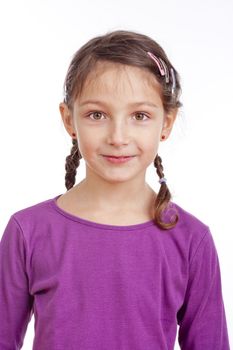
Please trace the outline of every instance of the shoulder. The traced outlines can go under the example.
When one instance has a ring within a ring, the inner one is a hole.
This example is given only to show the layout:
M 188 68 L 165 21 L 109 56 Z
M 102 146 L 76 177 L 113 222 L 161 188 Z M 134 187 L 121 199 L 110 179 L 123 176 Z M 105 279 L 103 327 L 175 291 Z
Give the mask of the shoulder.
M 180 244 L 181 241 L 185 245 L 189 252 L 189 259 L 192 258 L 199 247 L 205 244 L 206 240 L 212 241 L 212 236 L 209 225 L 194 214 L 189 211 L 185 209 L 181 206 L 174 202 L 171 202 L 166 217 L 172 218 L 173 214 L 178 214 L 178 221 L 175 227 L 171 231 L 173 239 Z
M 27 249 L 37 241 L 38 241 L 38 237 L 46 236 L 49 231 L 51 226 L 54 226 L 56 222 L 56 218 L 51 204 L 54 198 L 50 198 L 17 211 L 12 214 L 9 219 L 5 227 L 2 237 L 2 241 L 9 242 L 14 245 L 20 242 L 25 242 L 23 243 L 27 248 Z
M 12 214 L 14 217 L 22 219 L 25 217 L 28 217 L 28 215 L 37 215 L 45 211 L 43 210 L 48 210 L 50 203 L 54 198 L 50 198 L 43 201 L 39 202 L 27 207 L 21 209 Z
M 192 231 L 197 229 L 198 230 L 207 230 L 209 226 L 208 225 L 207 223 L 202 220 L 192 212 L 189 211 L 182 206 L 181 206 L 174 202 L 171 202 L 170 207 L 169 207 L 172 213 L 174 212 L 174 214 L 177 213 L 179 217 L 178 226 L 183 229 L 186 230 Z
M 11 217 L 12 220 L 15 220 L 23 232 L 26 232 L 30 230 L 35 229 L 38 227 L 43 227 L 48 220 L 47 219 L 53 220 L 53 209 L 51 205 L 52 202 L 54 198 L 50 198 L 19 210 L 13 213 Z

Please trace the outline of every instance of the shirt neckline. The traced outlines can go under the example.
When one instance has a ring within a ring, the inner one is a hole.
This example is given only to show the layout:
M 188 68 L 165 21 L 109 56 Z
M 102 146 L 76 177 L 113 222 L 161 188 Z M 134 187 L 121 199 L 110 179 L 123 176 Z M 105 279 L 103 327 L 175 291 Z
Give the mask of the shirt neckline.
M 153 219 L 150 220 L 142 223 L 130 225 L 122 225 L 124 226 L 118 225 L 113 225 L 100 223 L 93 221 L 88 220 L 77 216 L 65 211 L 65 210 L 58 206 L 57 201 L 57 199 L 63 194 L 60 194 L 51 199 L 51 204 L 54 209 L 61 214 L 66 217 L 72 220 L 88 226 L 90 226 L 102 229 L 119 230 L 137 230 L 145 228 L 153 225 L 156 226 L 156 225 Z

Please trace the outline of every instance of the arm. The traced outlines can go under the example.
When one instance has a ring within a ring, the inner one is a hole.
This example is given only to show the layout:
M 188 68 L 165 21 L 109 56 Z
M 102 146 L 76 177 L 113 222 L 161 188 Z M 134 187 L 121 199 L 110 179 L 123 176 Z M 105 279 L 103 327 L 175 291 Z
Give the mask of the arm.
M 26 256 L 26 249 L 23 235 L 20 227 L 16 220 L 12 216 L 9 221 L 2 236 L 0 244 L 0 350 L 14 350 L 22 348 L 24 338 L 28 324 L 32 316 L 33 297 L 29 294 L 28 287 L 28 279 L 25 266 Z
M 189 278 L 186 292 L 184 302 L 177 315 L 179 328 L 178 335 L 178 342 L 182 350 L 230 350 L 229 343 L 224 305 L 222 293 L 220 269 L 218 257 L 214 242 L 209 229 L 204 236 L 197 249 L 190 261 Z

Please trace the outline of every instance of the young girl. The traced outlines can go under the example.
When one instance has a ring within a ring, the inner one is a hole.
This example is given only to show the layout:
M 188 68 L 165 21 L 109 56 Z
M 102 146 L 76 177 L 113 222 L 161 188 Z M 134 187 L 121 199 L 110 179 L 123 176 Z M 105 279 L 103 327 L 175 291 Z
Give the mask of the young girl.
M 181 91 L 179 75 L 162 48 L 153 39 L 139 33 L 119 30 L 92 39 L 79 49 L 72 59 L 65 81 L 65 99 L 59 106 L 64 125 L 72 140 L 73 146 L 70 154 L 66 159 L 65 193 L 14 213 L 9 220 L 2 237 L 0 248 L 0 350 L 18 349 L 22 347 L 28 323 L 34 312 L 35 324 L 34 350 L 172 350 L 174 346 L 178 326 L 178 340 L 181 350 L 229 350 L 229 343 L 222 291 L 219 261 L 212 235 L 208 226 L 173 202 L 164 176 L 162 160 L 158 153 L 159 143 L 169 137 L 179 109 L 182 105 L 179 99 Z M 159 178 L 160 188 L 157 194 L 145 181 L 146 168 L 153 162 Z M 75 174 L 81 158 L 85 160 L 86 178 L 75 186 Z

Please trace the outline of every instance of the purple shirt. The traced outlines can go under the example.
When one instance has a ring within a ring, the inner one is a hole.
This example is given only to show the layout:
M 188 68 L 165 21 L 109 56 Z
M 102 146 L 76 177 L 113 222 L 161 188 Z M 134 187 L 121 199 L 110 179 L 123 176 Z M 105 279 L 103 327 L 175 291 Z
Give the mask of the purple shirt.
M 97 223 L 73 215 L 58 207 L 56 200 L 60 196 L 50 199 L 21 210 L 11 216 L 2 237 L 0 247 L 0 350 L 16 350 L 22 347 L 27 327 L 33 313 L 35 317 L 35 335 L 32 350 L 173 350 L 177 331 L 180 348 L 184 350 L 230 350 L 222 291 L 219 261 L 212 235 L 208 226 L 173 202 L 172 206 L 178 211 L 179 220 L 175 228 L 168 230 L 162 230 L 155 225 L 152 220 L 140 224 L 120 226 Z

